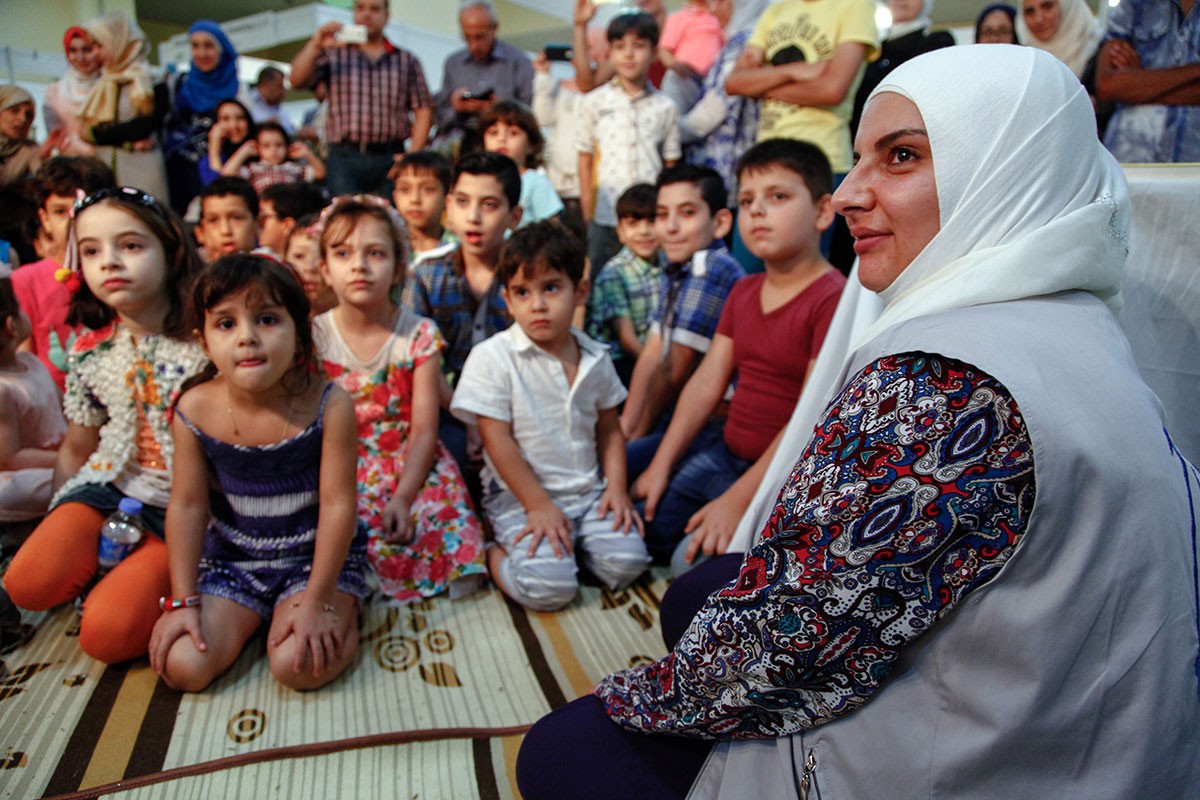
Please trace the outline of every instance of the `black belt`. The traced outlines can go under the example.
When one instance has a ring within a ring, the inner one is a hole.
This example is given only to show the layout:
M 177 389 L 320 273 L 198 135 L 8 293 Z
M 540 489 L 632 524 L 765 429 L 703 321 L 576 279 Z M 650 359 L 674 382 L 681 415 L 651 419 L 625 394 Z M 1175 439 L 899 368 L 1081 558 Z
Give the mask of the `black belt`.
M 365 154 L 369 153 L 376 154 L 392 154 L 400 152 L 404 152 L 404 140 L 395 140 L 387 142 L 359 142 L 347 141 L 336 143 L 331 146 L 353 150 Z

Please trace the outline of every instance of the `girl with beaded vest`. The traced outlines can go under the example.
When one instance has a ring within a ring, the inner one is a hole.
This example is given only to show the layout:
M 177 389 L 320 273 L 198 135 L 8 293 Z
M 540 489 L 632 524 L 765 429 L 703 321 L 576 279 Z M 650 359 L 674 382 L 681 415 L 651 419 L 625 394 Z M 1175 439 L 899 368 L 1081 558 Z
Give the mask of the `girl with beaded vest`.
M 42 610 L 79 597 L 96 575 L 98 542 L 102 523 L 126 496 L 143 502 L 142 520 L 146 534 L 141 545 L 96 583 L 82 606 L 79 643 L 88 655 L 110 664 L 144 655 L 158 614 L 158 598 L 169 591 L 163 521 L 171 484 L 173 447 L 169 422 L 172 406 L 182 384 L 206 364 L 204 353 L 188 334 L 181 294 L 200 263 L 177 217 L 155 198 L 133 187 L 104 189 L 76 202 L 65 267 L 58 275 L 72 293 L 68 321 L 91 329 L 77 337 L 69 359 L 64 408 L 70 426 L 54 467 L 52 510 L 15 555 L 3 582 L 15 604 L 25 609 Z

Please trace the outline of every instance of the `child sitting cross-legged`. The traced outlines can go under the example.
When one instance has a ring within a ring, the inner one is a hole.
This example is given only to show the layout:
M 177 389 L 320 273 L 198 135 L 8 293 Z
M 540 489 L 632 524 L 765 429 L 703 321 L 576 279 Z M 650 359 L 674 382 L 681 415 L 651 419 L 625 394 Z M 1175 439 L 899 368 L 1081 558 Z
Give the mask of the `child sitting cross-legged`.
M 571 327 L 572 314 L 587 296 L 583 249 L 576 237 L 555 221 L 545 221 L 517 231 L 502 250 L 497 276 L 504 284 L 504 297 L 516 324 L 473 348 L 466 362 L 450 408 L 460 417 L 478 425 L 484 443 L 483 504 L 498 541 L 487 557 L 492 577 L 506 594 L 528 608 L 549 611 L 566 606 L 577 592 L 576 543 L 581 550 L 583 564 L 613 591 L 629 585 L 645 568 L 649 560 L 641 535 L 641 523 L 626 492 L 625 450 L 616 408 L 626 395 L 605 348 Z
M 589 299 L 587 333 L 598 341 L 608 345 L 619 375 L 627 386 L 635 363 L 646 339 L 663 281 L 663 271 L 657 260 L 659 244 L 654 225 L 656 210 L 657 189 L 651 184 L 635 184 L 621 194 L 616 206 L 618 219 L 617 234 L 622 246 L 621 251 L 604 265 L 598 274 Z
M 202 322 L 201 341 L 212 365 L 202 380 L 179 396 L 172 425 L 175 448 L 175 476 L 165 525 L 172 596 L 161 600 L 163 611 L 150 638 L 151 665 L 170 687 L 199 692 L 229 668 L 264 619 L 270 622 L 267 649 L 272 675 L 294 689 L 315 689 L 333 680 L 352 663 L 358 649 L 357 612 L 365 593 L 365 533 L 355 527 L 354 409 L 345 393 L 317 373 L 307 300 L 297 278 L 284 264 L 265 256 L 235 255 L 219 259 L 199 276 L 193 291 L 193 316 Z
M 669 425 L 650 464 L 635 482 L 631 494 L 644 499 L 648 547 L 656 559 L 671 558 L 676 575 L 691 567 L 697 554 L 723 554 L 771 459 L 826 334 L 846 279 L 820 255 L 820 235 L 834 220 L 830 200 L 832 177 L 828 160 L 817 146 L 795 140 L 775 139 L 759 143 L 746 152 L 737 165 L 739 220 L 742 236 L 752 253 L 765 261 L 766 272 L 740 279 L 729 294 L 707 353 L 682 390 Z M 687 451 L 736 378 L 736 384 L 723 431 L 723 438 Z

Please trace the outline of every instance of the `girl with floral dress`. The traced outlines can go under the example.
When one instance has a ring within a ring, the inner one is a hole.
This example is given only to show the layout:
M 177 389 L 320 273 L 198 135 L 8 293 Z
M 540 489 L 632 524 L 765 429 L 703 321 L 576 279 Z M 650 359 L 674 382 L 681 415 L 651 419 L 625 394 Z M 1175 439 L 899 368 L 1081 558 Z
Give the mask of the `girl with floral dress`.
M 77 203 L 68 243 L 68 267 L 59 272 L 72 296 L 67 322 L 91 328 L 76 339 L 68 364 L 64 409 L 69 425 L 54 468 L 52 510 L 17 552 L 3 581 L 12 601 L 21 608 L 43 610 L 79 597 L 95 574 L 101 524 L 126 496 L 143 501 L 141 520 L 146 534 L 140 546 L 99 580 L 83 603 L 79 640 L 85 653 L 110 664 L 145 655 L 158 612 L 158 600 L 170 590 L 162 525 L 172 482 L 173 442 L 170 432 L 171 409 L 183 383 L 202 369 L 208 360 L 189 332 L 181 297 L 200 263 L 178 218 L 160 202 L 137 188 L 102 189 Z
M 324 211 L 318 227 L 324 277 L 338 298 L 338 306 L 314 319 L 314 331 L 327 374 L 354 399 L 358 423 L 358 513 L 369 529 L 368 557 L 381 594 L 392 602 L 408 603 L 449 591 L 454 598 L 476 589 L 485 578 L 481 529 L 454 458 L 437 438 L 440 375 L 439 352 L 444 344 L 434 322 L 399 307 L 393 300 L 403 279 L 408 237 L 403 221 L 391 207 L 377 197 L 341 197 Z

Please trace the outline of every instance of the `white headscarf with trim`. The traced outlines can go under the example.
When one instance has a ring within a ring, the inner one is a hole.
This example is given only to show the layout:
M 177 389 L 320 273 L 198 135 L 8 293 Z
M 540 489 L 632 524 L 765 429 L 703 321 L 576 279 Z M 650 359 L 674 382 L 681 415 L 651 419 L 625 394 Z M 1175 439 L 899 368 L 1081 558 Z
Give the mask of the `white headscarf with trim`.
M 830 400 L 848 378 L 849 361 L 855 351 L 884 330 L 907 320 L 953 309 L 1075 290 L 1089 291 L 1115 308 L 1119 307 L 1130 222 L 1129 194 L 1120 166 L 1095 136 L 1092 106 L 1081 84 L 1060 61 L 1044 51 L 1017 46 L 988 44 L 949 47 L 917 57 L 894 70 L 872 93 L 894 92 L 911 100 L 921 113 L 930 142 L 940 209 L 940 231 L 888 288 L 877 294 L 864 289 L 853 272 L 844 292 L 810 378 L 777 451 L 728 549 L 746 550 L 764 527 L 780 490 Z

